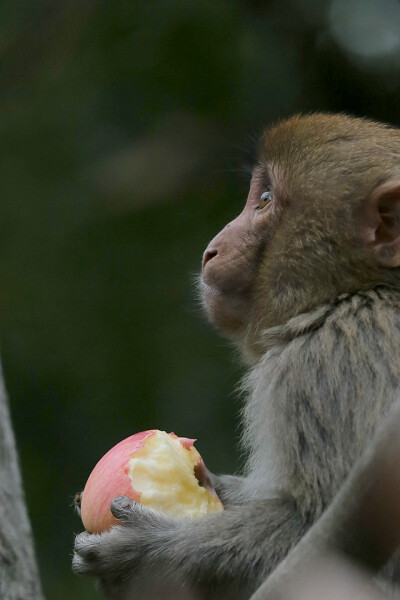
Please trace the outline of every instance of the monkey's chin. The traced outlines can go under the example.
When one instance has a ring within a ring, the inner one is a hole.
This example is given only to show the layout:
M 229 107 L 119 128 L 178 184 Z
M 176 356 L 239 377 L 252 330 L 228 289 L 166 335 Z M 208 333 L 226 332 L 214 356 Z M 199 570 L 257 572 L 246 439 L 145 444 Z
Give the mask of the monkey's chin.
M 209 320 L 214 327 L 225 337 L 233 341 L 237 341 L 243 336 L 246 329 L 246 316 L 248 308 L 248 303 L 245 297 L 221 291 L 214 287 L 208 285 L 201 279 L 200 284 L 202 303 Z

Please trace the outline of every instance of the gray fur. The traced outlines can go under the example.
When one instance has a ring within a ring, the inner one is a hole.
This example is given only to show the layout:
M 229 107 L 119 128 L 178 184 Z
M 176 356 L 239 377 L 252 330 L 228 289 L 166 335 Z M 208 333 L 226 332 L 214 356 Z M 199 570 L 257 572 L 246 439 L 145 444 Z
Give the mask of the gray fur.
M 151 595 L 151 589 L 162 581 L 171 590 L 178 590 L 183 599 L 246 599 L 297 543 L 331 501 L 370 440 L 383 416 L 397 398 L 400 373 L 400 292 L 388 288 L 377 288 L 344 297 L 309 314 L 297 316 L 284 325 L 264 331 L 262 338 L 263 354 L 245 378 L 244 441 L 248 454 L 245 478 L 226 476 L 212 478 L 226 507 L 224 512 L 193 521 L 171 519 L 125 499 L 114 500 L 112 511 L 123 524 L 101 535 L 82 534 L 76 537 L 74 567 L 77 572 L 98 576 L 106 596 L 115 599 L 162 597 Z

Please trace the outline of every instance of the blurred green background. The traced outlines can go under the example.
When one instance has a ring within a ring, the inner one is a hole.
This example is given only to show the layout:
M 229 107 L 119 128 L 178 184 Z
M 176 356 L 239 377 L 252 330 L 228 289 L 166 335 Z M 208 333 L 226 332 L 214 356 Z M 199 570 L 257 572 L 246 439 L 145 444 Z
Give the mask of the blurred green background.
M 240 469 L 238 414 L 241 406 L 234 389 L 242 370 L 231 349 L 205 323 L 196 296 L 194 281 L 207 241 L 240 210 L 246 195 L 249 168 L 253 161 L 254 140 L 266 124 L 298 111 L 343 111 L 400 124 L 400 3 L 396 0 L 280 0 L 274 1 L 180 0 L 72 0 L 68 2 L 5 0 L 0 4 L 1 52 L 0 122 L 1 134 L 1 260 L 0 329 L 3 361 L 46 598 L 98 598 L 92 581 L 78 578 L 69 571 L 73 536 L 82 526 L 70 507 L 74 493 L 82 488 L 94 463 L 116 442 L 136 431 L 155 427 L 198 439 L 198 447 L 212 471 L 233 471 Z

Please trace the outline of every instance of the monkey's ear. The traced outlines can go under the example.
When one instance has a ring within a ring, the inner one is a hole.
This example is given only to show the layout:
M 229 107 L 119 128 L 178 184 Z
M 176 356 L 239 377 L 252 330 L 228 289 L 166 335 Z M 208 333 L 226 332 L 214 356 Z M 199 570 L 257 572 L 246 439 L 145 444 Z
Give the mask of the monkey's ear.
M 390 180 L 378 186 L 373 192 L 367 202 L 366 210 L 364 215 L 363 236 L 378 261 L 382 266 L 392 268 L 400 266 L 400 179 Z

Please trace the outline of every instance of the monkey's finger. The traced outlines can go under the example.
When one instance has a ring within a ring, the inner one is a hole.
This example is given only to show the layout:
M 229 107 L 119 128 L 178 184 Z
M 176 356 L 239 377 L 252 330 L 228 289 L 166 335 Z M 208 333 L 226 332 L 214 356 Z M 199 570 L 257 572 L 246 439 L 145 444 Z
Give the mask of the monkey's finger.
M 91 539 L 94 535 L 89 533 L 86 531 L 76 535 L 74 543 L 74 550 L 78 552 L 79 552 L 82 547 L 86 546 L 86 545 Z
M 73 557 L 72 564 L 72 570 L 77 574 L 85 575 L 86 574 L 94 574 L 93 572 L 93 568 L 92 563 L 87 561 L 82 557 L 79 554 L 75 553 Z
M 97 559 L 98 553 L 99 540 L 100 536 L 95 534 L 91 534 L 87 532 L 82 533 L 77 535 L 75 539 L 74 548 L 75 554 L 80 556 L 87 560 L 91 561 Z
M 107 553 L 110 541 L 108 532 L 105 534 L 91 534 L 84 532 L 76 536 L 74 548 L 75 552 L 73 557 L 72 564 L 73 571 L 79 574 L 98 575 L 102 575 L 107 562 Z
M 122 522 L 131 522 L 133 518 L 136 505 L 138 504 L 125 496 L 120 496 L 111 501 L 110 509 L 113 515 Z

